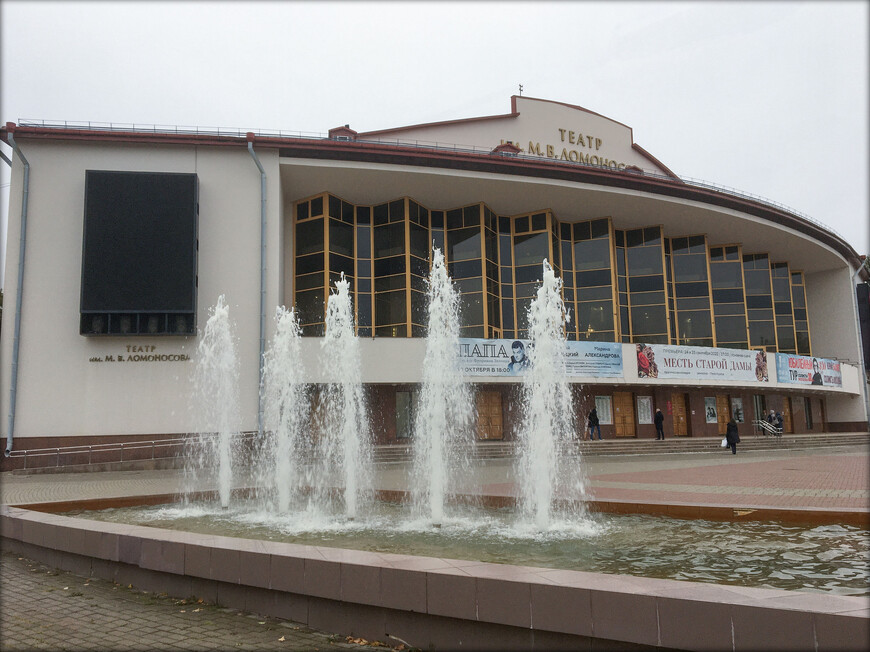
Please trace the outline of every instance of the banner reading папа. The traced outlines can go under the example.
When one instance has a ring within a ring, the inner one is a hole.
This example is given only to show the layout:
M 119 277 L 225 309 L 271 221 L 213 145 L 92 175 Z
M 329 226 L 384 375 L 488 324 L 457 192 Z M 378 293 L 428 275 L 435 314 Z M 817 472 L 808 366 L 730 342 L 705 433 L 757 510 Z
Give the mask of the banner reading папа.
M 528 368 L 530 340 L 486 339 L 460 338 L 458 367 L 461 374 L 469 376 L 508 376 L 521 375 Z M 567 376 L 594 377 L 622 377 L 623 369 L 621 344 L 605 342 L 585 342 L 567 341 L 566 347 L 565 361 Z

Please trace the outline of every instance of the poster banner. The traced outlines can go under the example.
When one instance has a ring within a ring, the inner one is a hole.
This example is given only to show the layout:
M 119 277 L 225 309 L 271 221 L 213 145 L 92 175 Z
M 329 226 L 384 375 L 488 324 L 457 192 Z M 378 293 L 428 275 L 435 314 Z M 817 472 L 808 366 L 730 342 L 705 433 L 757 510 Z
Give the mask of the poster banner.
M 828 359 L 788 354 L 776 353 L 777 382 L 807 385 L 842 387 L 842 380 L 840 362 Z
M 636 396 L 637 410 L 637 424 L 653 424 L 652 403 L 652 396 Z
M 705 421 L 709 424 L 718 422 L 718 415 L 716 397 L 705 397 L 704 401 L 705 405 Z
M 749 382 L 768 382 L 769 378 L 765 351 L 748 350 L 656 344 L 636 344 L 637 360 L 637 372 L 639 378 L 722 380 Z
M 528 368 L 529 360 L 527 356 L 530 340 L 459 338 L 459 359 L 458 364 L 460 373 L 469 376 L 510 376 L 521 375 Z M 620 343 L 567 341 L 566 346 L 566 368 L 568 376 L 599 377 L 623 377 L 622 349 Z
M 744 423 L 744 418 L 742 398 L 736 397 L 731 397 L 731 412 L 734 419 L 736 423 Z

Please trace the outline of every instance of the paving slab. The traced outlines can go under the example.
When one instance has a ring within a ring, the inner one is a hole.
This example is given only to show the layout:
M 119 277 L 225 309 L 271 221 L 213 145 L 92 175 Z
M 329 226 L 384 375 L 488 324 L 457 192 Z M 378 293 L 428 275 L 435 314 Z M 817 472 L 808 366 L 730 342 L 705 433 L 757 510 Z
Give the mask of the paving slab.
M 162 650 L 268 650 L 290 652 L 357 650 L 378 650 L 374 646 L 349 643 L 344 638 L 313 630 L 302 624 L 243 612 L 193 600 L 182 600 L 64 571 L 60 571 L 5 550 L 0 556 L 0 574 L 2 581 L 0 592 L 0 650 L 7 652 L 33 650 L 147 651 Z

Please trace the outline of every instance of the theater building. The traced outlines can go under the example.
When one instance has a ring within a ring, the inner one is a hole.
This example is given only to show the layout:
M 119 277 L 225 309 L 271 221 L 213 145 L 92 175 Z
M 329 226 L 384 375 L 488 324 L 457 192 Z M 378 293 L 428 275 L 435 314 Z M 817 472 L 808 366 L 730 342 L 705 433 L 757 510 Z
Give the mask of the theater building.
M 867 431 L 867 409 L 855 294 L 860 257 L 843 239 L 820 224 L 775 204 L 708 184 L 683 181 L 634 141 L 632 128 L 576 105 L 514 96 L 509 113 L 370 132 L 334 127 L 326 136 L 89 124 L 7 123 L 0 136 L 13 149 L 0 382 L 6 450 L 173 438 L 197 430 L 189 385 L 198 343 L 212 305 L 224 294 L 237 337 L 241 431 L 260 429 L 261 360 L 274 332 L 276 306 L 296 306 L 304 334 L 302 364 L 312 385 L 325 381 L 320 358 L 327 295 L 342 272 L 351 282 L 370 412 L 377 444 L 407 442 L 425 348 L 426 282 L 433 246 L 441 248 L 461 297 L 462 337 L 459 368 L 476 390 L 478 440 L 512 440 L 521 374 L 507 370 L 515 341 L 527 346 L 527 312 L 547 259 L 561 278 L 578 419 L 597 406 L 605 437 L 653 438 L 652 412 L 663 409 L 667 434 L 690 437 L 720 434 L 733 414 L 746 434 L 771 409 L 782 413 L 786 432 Z

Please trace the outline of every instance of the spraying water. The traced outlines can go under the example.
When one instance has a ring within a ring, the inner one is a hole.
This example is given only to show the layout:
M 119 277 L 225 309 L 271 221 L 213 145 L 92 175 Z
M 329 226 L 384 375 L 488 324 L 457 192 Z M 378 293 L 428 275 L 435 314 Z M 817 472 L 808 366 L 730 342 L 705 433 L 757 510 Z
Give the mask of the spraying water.
M 265 357 L 263 394 L 265 439 L 260 449 L 261 453 L 255 467 L 259 475 L 257 486 L 266 488 L 268 494 L 274 494 L 274 508 L 280 513 L 288 512 L 293 497 L 301 491 L 305 484 L 303 461 L 309 444 L 308 411 L 308 398 L 301 359 L 300 326 L 294 310 L 287 310 L 282 305 L 276 309 L 276 332 L 271 346 Z
M 443 520 L 445 496 L 448 487 L 455 488 L 458 479 L 467 477 L 468 457 L 463 444 L 467 443 L 468 428 L 473 412 L 470 391 L 461 380 L 457 365 L 457 356 L 460 324 L 459 317 L 459 297 L 446 270 L 442 251 L 433 248 L 433 263 L 428 283 L 429 318 L 421 390 L 417 405 L 414 429 L 414 452 L 412 498 L 415 513 L 439 526 Z
M 524 376 L 522 390 L 523 420 L 520 428 L 518 457 L 519 505 L 522 517 L 533 521 L 538 530 L 545 530 L 550 527 L 554 500 L 560 492 L 570 487 L 583 491 L 583 480 L 578 457 L 565 454 L 564 448 L 570 442 L 574 429 L 574 415 L 572 395 L 566 376 L 565 356 L 566 350 L 565 324 L 568 318 L 560 293 L 562 283 L 545 258 L 543 262 L 543 279 L 529 310 L 529 336 L 531 343 L 528 353 L 530 364 Z
M 238 374 L 238 362 L 234 335 L 225 298 L 222 294 L 218 299 L 216 305 L 209 310 L 210 315 L 198 345 L 194 378 L 195 397 L 193 403 L 198 412 L 198 436 L 192 440 L 195 450 L 192 455 L 187 456 L 188 463 L 185 469 L 189 488 L 202 472 L 215 473 L 222 507 L 228 508 L 233 479 L 232 460 L 233 441 L 237 439 L 239 419 L 237 378 Z
M 335 282 L 336 291 L 330 294 L 327 303 L 325 336 L 321 344 L 324 355 L 323 363 L 328 380 L 319 397 L 320 406 L 317 449 L 318 464 L 322 465 L 317 479 L 320 483 L 314 494 L 317 501 L 327 501 L 329 492 L 322 480 L 335 473 L 344 487 L 345 511 L 348 518 L 356 518 L 362 502 L 371 492 L 371 435 L 361 379 L 361 365 L 359 344 L 355 334 L 353 308 L 349 290 L 349 283 L 342 272 L 341 279 Z

